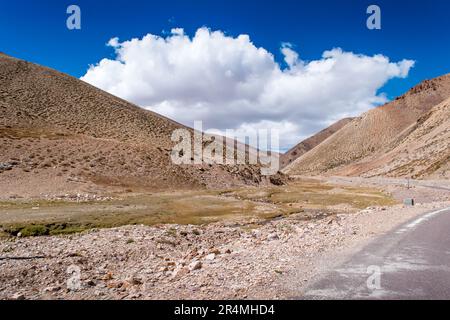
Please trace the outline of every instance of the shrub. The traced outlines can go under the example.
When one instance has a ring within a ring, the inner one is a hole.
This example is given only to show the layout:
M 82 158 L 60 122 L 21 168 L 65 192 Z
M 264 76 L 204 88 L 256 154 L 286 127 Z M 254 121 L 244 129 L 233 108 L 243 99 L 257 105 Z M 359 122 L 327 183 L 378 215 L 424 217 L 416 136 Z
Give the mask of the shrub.
M 38 236 L 42 236 L 47 235 L 49 234 L 49 230 L 46 226 L 42 225 L 29 225 L 31 226 L 27 226 L 20 230 L 20 234 L 21 233 L 23 237 Z

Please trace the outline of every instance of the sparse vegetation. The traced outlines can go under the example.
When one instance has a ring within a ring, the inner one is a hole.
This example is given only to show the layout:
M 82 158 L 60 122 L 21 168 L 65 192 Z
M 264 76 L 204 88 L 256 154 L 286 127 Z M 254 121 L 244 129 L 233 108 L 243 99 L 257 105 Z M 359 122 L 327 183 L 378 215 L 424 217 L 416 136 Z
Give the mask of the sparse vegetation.
M 125 194 L 123 199 L 99 202 L 91 201 L 80 203 L 60 201 L 29 201 L 21 200 L 0 202 L 0 225 L 8 234 L 16 235 L 20 232 L 24 236 L 53 235 L 75 233 L 94 228 L 106 228 L 137 224 L 152 225 L 164 223 L 171 224 L 191 224 L 196 225 L 225 220 L 229 221 L 255 218 L 264 219 L 271 219 L 296 213 L 299 219 L 311 220 L 326 217 L 330 206 L 344 204 L 353 211 L 370 206 L 384 206 L 396 203 L 391 197 L 375 189 L 332 186 L 313 180 L 295 181 L 287 186 L 259 188 L 250 188 L 221 191 L 184 191 L 134 195 Z M 167 235 L 172 237 L 177 235 L 176 229 L 168 229 Z M 193 234 L 201 234 L 195 228 Z M 9 216 L 1 214 L 7 211 Z

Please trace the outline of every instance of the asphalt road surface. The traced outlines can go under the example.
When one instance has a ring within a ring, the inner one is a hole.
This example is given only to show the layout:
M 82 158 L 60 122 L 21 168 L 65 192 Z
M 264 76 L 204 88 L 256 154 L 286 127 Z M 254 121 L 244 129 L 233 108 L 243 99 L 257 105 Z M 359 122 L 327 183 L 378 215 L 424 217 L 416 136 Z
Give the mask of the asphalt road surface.
M 353 256 L 350 260 L 307 288 L 301 299 L 450 299 L 450 207 L 436 211 L 430 212 L 403 225 L 389 233 L 375 240 L 360 252 Z

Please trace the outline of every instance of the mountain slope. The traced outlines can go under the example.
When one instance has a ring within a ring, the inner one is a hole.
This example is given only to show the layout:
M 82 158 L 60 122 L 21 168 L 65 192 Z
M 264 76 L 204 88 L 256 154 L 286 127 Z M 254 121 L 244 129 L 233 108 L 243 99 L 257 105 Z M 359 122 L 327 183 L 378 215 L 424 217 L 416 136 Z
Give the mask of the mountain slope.
M 436 106 L 429 112 L 423 116 L 414 124 L 402 133 L 394 143 L 367 159 L 359 163 L 344 168 L 340 174 L 349 175 L 376 176 L 404 177 L 421 178 L 432 177 L 438 179 L 450 179 L 450 98 Z
M 285 153 L 280 156 L 280 166 L 282 169 L 307 152 L 311 150 L 322 142 L 345 126 L 355 118 L 344 118 L 335 123 L 316 134 L 304 140 L 295 146 Z
M 2 146 L 0 153 L 0 196 L 5 197 L 13 195 L 36 195 L 71 192 L 97 192 L 110 187 L 132 189 L 173 189 L 199 187 L 222 187 L 231 185 L 256 184 L 264 182 L 257 167 L 244 165 L 231 167 L 219 165 L 174 165 L 169 156 L 174 144 L 171 140 L 172 131 L 184 127 L 175 122 L 120 99 L 79 80 L 54 70 L 0 54 L 0 139 Z
M 387 104 L 364 113 L 361 117 L 357 118 L 316 147 L 296 160 L 283 170 L 286 173 L 295 175 L 352 173 L 344 168 L 361 161 L 385 148 L 396 141 L 401 133 L 405 131 L 435 106 L 450 96 L 450 74 L 431 80 L 425 81 L 413 88 L 406 94 Z

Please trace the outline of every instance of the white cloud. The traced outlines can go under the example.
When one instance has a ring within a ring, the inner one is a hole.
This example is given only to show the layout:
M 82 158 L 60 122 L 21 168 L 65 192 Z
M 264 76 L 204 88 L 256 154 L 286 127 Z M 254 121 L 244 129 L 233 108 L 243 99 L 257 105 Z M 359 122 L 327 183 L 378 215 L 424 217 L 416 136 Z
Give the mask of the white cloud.
M 107 44 L 109 46 L 114 47 L 118 47 L 119 45 L 119 38 L 117 37 L 110 39 Z
M 288 43 L 283 43 L 281 49 L 282 54 L 284 55 L 284 59 L 287 65 L 291 68 L 295 66 L 299 61 L 299 54 L 292 49 L 292 44 Z
M 376 92 L 391 78 L 405 78 L 415 63 L 409 59 L 391 63 L 388 58 L 382 55 L 369 56 L 347 52 L 337 48 L 324 52 L 320 59 L 312 61 L 302 61 L 289 43 L 284 43 L 280 49 L 288 68 L 282 68 L 275 60 L 273 55 L 263 48 L 255 47 L 247 34 L 232 38 L 219 31 L 213 31 L 201 27 L 191 39 L 182 28 L 172 29 L 170 36 L 162 37 L 150 34 L 142 38 L 121 42 L 115 37 L 107 43 L 116 50 L 116 60 L 104 59 L 89 68 L 83 80 L 116 95 L 190 126 L 197 120 L 203 120 L 205 128 L 230 129 L 260 128 L 264 126 L 281 129 L 281 148 L 285 149 L 344 116 L 355 116 L 387 101 L 385 94 Z

